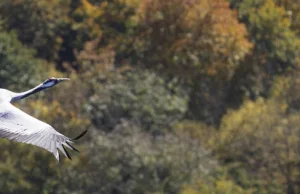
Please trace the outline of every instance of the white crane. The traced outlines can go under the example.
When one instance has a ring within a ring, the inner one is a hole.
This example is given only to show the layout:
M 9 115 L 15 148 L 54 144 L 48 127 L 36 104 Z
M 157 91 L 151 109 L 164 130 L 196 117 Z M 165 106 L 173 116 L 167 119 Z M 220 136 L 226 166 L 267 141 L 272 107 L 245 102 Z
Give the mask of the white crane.
M 32 94 L 36 93 L 40 91 L 54 86 L 63 81 L 70 80 L 67 78 L 55 78 L 53 77 L 48 79 L 39 85 L 32 89 L 25 92 L 19 93 L 15 93 L 5 89 L 0 89 L 0 137 L 9 139 L 13 141 L 31 144 L 38 146 L 47 150 L 53 154 L 58 161 L 60 157 L 58 149 L 67 157 L 71 159 L 70 155 L 65 148 L 66 147 L 79 152 L 77 149 L 72 146 L 73 140 L 76 140 L 82 137 L 88 131 L 86 130 L 77 137 L 73 139 L 67 137 L 58 132 L 51 126 L 46 123 L 39 120 L 29 115 L 12 105 L 11 103 L 24 98 Z

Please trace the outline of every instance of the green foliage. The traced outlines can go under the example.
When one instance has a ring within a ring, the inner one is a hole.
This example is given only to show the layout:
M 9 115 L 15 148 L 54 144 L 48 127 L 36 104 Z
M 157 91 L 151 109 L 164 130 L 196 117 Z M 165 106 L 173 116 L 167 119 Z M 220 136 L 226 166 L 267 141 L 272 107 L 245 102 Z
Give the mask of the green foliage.
M 300 172 L 298 167 L 299 157 L 298 147 L 300 142 L 297 136 L 300 133 L 298 128 L 300 115 L 297 113 L 291 113 L 287 112 L 287 104 L 281 101 L 271 99 L 266 101 L 260 98 L 256 102 L 247 102 L 238 110 L 230 113 L 224 117 L 220 130 L 220 135 L 216 140 L 216 149 L 220 158 L 226 163 L 231 170 L 230 171 L 241 184 L 246 187 L 256 187 L 256 193 L 260 193 L 265 190 L 268 193 L 282 193 L 287 190 L 290 192 L 297 190 L 298 175 Z M 283 185 L 279 184 L 284 181 Z M 244 178 L 241 176 L 247 176 Z
M 269 94 L 273 99 L 278 100 L 286 104 L 287 108 L 286 106 L 288 112 L 298 112 L 300 107 L 299 96 L 300 98 L 299 87 L 299 81 L 300 81 L 298 77 L 299 76 L 299 72 L 298 71 L 295 71 L 288 73 L 284 76 L 279 76 L 274 80 L 274 84 Z
M 299 38 L 300 35 L 300 11 L 299 13 L 300 7 L 300 1 L 298 0 L 294 1 L 288 0 L 290 1 L 283 1 L 277 0 L 278 4 L 285 8 L 286 11 L 287 9 L 287 14 L 291 19 L 291 29 L 293 29 L 297 34 Z
M 287 10 L 275 4 L 273 0 L 245 0 L 234 5 L 238 8 L 239 17 L 246 25 L 249 33 L 249 37 L 254 44 L 254 48 L 252 54 L 248 56 L 244 62 L 244 65 L 237 70 L 230 89 L 232 94 L 230 97 L 231 101 L 234 105 L 239 104 L 243 99 L 245 95 L 252 99 L 267 95 L 269 90 L 272 86 L 274 76 L 278 75 L 297 67 L 299 63 L 300 49 L 300 40 L 291 26 L 291 19 L 287 14 Z
M 179 120 L 183 117 L 187 109 L 187 90 L 183 90 L 175 79 L 168 81 L 160 77 L 155 72 L 138 70 L 136 71 L 130 71 L 123 73 L 123 75 L 114 74 L 115 78 L 111 83 L 105 84 L 96 84 L 93 90 L 100 91 L 91 97 L 90 106 L 91 117 L 95 125 L 103 129 L 112 129 L 122 119 L 129 119 L 147 130 L 156 131 L 162 131 L 171 127 Z
M 43 66 L 42 61 L 34 58 L 35 54 L 34 50 L 29 49 L 23 46 L 21 42 L 17 39 L 16 34 L 12 32 L 8 33 L 1 30 L 0 35 L 0 87 L 10 87 L 11 89 L 15 89 L 30 85 L 32 86 L 33 83 L 36 83 L 36 79 L 38 78 L 37 74 Z
M 17 34 L 19 39 L 28 46 L 35 48 L 37 51 L 38 56 L 49 60 L 53 59 L 57 59 L 58 55 L 58 51 L 61 47 L 63 41 L 62 37 L 64 28 L 68 23 L 68 19 L 67 17 L 69 10 L 70 1 L 56 0 L 55 1 L 37 0 L 30 1 L 24 0 L 2 0 L 0 3 L 0 13 L 1 17 L 4 21 L 4 28 L 7 30 L 15 30 Z
M 282 65 L 283 67 L 279 66 L 278 68 L 284 68 L 284 64 L 286 66 L 291 65 L 295 65 L 295 59 L 299 56 L 299 52 L 300 40 L 290 28 L 291 24 L 290 20 L 286 16 L 285 10 L 281 7 L 276 6 L 276 4 L 272 0 L 268 0 L 257 9 L 253 9 L 249 11 L 249 23 L 248 27 L 251 34 L 256 44 L 257 52 L 263 54 L 267 52 L 269 53 L 270 62 L 274 65 L 277 63 L 283 63 Z
M 129 194 L 134 193 L 138 194 L 147 193 L 179 193 L 181 187 L 184 183 L 188 184 L 200 177 L 204 178 L 214 170 L 215 165 L 215 161 L 211 159 L 208 152 L 200 147 L 199 142 L 182 137 L 177 137 L 170 134 L 154 138 L 148 133 L 143 132 L 138 128 L 129 122 L 123 122 L 112 132 L 108 134 L 95 134 L 90 146 L 89 152 L 82 161 L 84 167 L 77 172 L 70 169 L 66 175 L 70 176 L 65 178 L 65 182 L 60 186 L 68 189 L 61 193 L 110 193 Z
M 222 176 L 213 180 L 213 184 L 208 184 L 207 182 L 199 181 L 199 183 L 195 186 L 189 186 L 185 187 L 181 193 L 182 194 L 252 194 L 253 192 L 249 190 L 246 190 L 241 187 L 230 180 L 226 176 Z

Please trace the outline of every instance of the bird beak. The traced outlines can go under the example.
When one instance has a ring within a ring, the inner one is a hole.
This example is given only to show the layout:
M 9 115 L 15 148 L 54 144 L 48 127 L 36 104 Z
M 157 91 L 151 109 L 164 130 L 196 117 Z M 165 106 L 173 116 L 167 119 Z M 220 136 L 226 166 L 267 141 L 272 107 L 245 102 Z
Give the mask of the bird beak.
M 71 79 L 67 78 L 58 78 L 56 79 L 60 82 L 65 81 L 69 81 Z

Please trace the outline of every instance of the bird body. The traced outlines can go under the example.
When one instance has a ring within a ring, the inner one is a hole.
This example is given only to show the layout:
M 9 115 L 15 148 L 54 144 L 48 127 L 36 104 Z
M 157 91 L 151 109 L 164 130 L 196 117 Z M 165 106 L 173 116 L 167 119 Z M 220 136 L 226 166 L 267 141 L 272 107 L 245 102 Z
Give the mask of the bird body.
M 87 131 L 85 131 L 76 138 L 74 139 L 69 138 L 58 132 L 50 125 L 31 116 L 17 108 L 12 105 L 11 102 L 17 101 L 42 90 L 53 86 L 57 84 L 62 81 L 69 80 L 66 78 L 49 78 L 44 82 L 36 87 L 32 89 L 22 93 L 15 93 L 5 89 L 0 89 L 0 137 L 9 139 L 13 141 L 36 145 L 47 150 L 53 154 L 58 161 L 59 159 L 59 149 L 67 158 L 72 159 L 65 148 L 67 147 L 73 150 L 79 151 L 71 145 L 73 141 L 83 136 Z
M 14 93 L 8 90 L 4 89 L 0 89 L 0 103 L 5 102 L 10 102 L 10 101 L 12 98 L 14 94 Z

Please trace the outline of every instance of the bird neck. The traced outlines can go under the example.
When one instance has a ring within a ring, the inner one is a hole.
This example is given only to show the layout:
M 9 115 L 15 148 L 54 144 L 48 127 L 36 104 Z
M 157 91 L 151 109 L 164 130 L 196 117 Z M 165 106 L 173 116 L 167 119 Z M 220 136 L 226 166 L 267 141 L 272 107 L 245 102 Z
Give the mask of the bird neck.
M 43 84 L 41 84 L 27 91 L 20 93 L 14 93 L 14 95 L 12 97 L 11 102 L 12 102 L 25 98 L 29 96 L 45 89 L 47 89 L 47 87 L 42 87 Z

